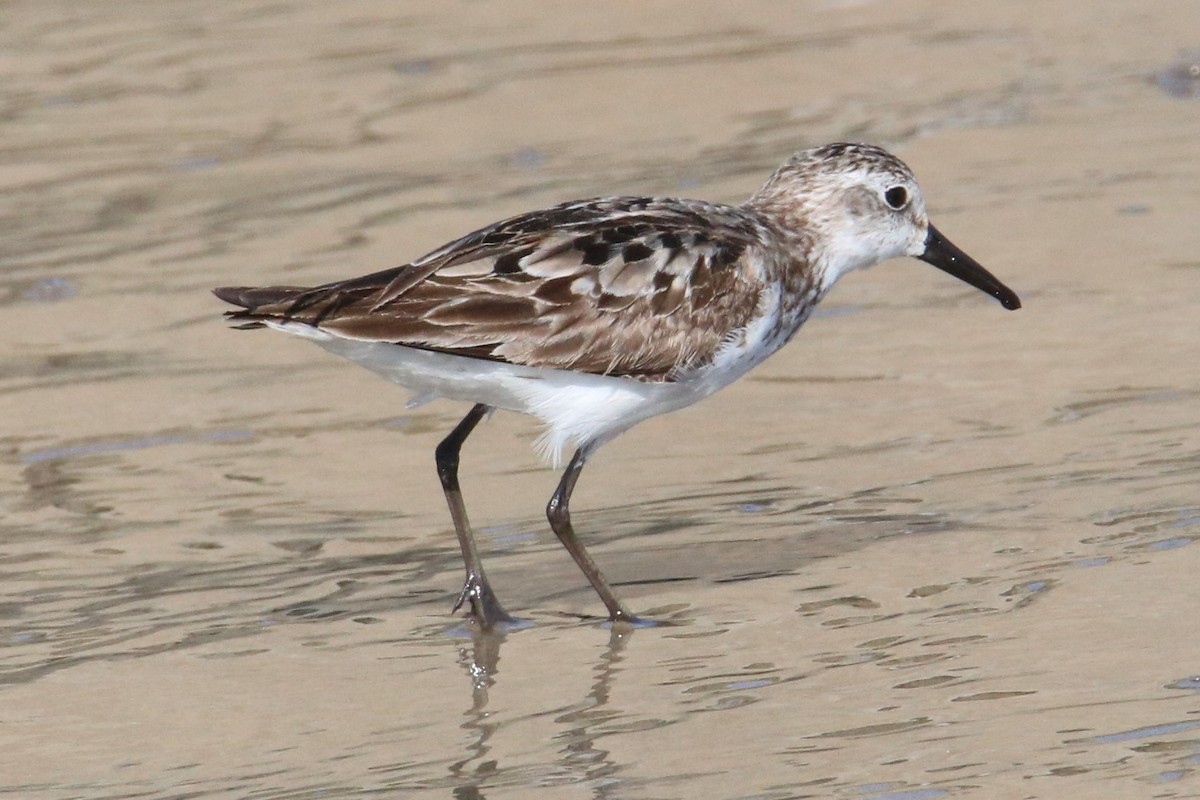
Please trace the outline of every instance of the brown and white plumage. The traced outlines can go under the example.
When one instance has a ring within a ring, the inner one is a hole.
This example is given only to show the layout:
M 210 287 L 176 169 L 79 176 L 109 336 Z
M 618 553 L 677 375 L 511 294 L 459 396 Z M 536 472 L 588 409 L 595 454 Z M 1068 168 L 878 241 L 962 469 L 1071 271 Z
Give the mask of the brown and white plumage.
M 642 420 L 695 402 L 736 379 L 785 344 L 841 275 L 895 256 L 917 256 L 991 294 L 1009 309 L 1021 305 L 1015 294 L 945 239 L 929 224 L 920 190 L 907 166 L 885 151 L 868 145 L 836 144 L 798 153 L 782 165 L 754 196 L 739 206 L 667 198 L 621 197 L 577 201 L 512 217 L 465 236 L 401 267 L 317 287 L 220 288 L 216 295 L 241 308 L 226 315 L 246 327 L 266 326 L 302 335 L 425 396 L 443 396 L 479 404 L 448 440 L 459 446 L 484 409 L 498 407 L 535 415 L 548 426 L 540 444 L 555 459 L 570 440 L 580 447 L 555 497 L 564 508 L 583 461 L 597 446 Z M 484 623 L 507 617 L 490 592 L 464 541 L 469 580 L 462 597 Z M 613 618 L 628 617 L 574 537 L 565 533 L 554 526 L 603 598 Z M 459 517 L 447 486 L 461 541 L 470 534 Z
M 768 268 L 785 266 L 770 258 L 772 233 L 755 216 L 739 208 L 700 202 L 628 197 L 575 202 L 511 218 L 457 240 L 405 266 L 308 290 L 285 288 L 219 290 L 222 297 L 248 309 L 230 314 L 233 319 L 285 321 L 314 325 L 335 336 L 419 347 L 429 350 L 530 366 L 657 381 L 671 379 L 690 367 L 710 361 L 730 331 L 745 327 L 753 316 Z

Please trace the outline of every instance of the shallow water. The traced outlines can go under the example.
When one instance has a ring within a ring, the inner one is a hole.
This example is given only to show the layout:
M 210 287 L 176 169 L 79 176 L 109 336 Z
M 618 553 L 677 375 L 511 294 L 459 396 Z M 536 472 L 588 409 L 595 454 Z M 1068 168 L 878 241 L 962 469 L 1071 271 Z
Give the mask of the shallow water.
M 1197 220 L 1196 102 L 1161 78 L 1197 50 L 1200 6 L 1018 2 L 966 9 L 944 2 L 630 6 L 462 3 L 253 3 L 14 4 L 1 34 L 6 80 L 0 96 L 0 331 L 0 508 L 0 793 L 25 798 L 291 798 L 379 796 L 682 798 L 1194 797 L 1200 794 L 1200 676 L 1195 580 L 1200 571 L 1200 230 Z M 581 535 L 629 605 L 663 625 L 615 633 L 594 617 L 602 608 L 540 515 L 557 477 L 534 459 L 532 422 L 501 413 L 464 448 L 463 484 L 493 582 L 506 606 L 533 624 L 502 637 L 477 636 L 450 614 L 462 567 L 432 464 L 432 447 L 466 409 L 444 402 L 405 411 L 405 393 L 298 340 L 225 330 L 208 287 L 233 283 L 315 283 L 391 266 L 500 216 L 573 197 L 635 191 L 739 200 L 793 149 L 846 137 L 892 146 L 921 176 L 938 227 L 1022 294 L 1017 314 L 916 262 L 896 262 L 844 281 L 793 344 L 743 381 L 698 406 L 648 423 L 603 449 L 584 474 L 573 506 Z

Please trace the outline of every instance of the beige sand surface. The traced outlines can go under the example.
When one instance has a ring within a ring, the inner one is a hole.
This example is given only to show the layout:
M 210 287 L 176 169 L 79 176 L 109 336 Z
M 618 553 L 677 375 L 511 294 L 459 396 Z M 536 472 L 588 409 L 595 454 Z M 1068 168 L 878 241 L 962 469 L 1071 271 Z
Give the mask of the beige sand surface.
M 1200 46 L 1200 4 L 1024 1 L 969 5 L 946 0 L 696 3 L 117 1 L 104 3 L 16 2 L 4 7 L 0 48 L 0 795 L 24 798 L 865 798 L 869 799 L 1200 797 L 1200 101 L 1155 78 Z M 432 463 L 433 447 L 465 409 L 447 402 L 405 411 L 405 393 L 300 341 L 226 330 L 207 288 L 228 283 L 316 283 L 391 266 L 508 213 L 595 193 L 664 193 L 738 201 L 794 149 L 848 137 L 892 146 L 921 177 L 939 228 L 1018 290 L 1027 305 L 1015 314 L 918 262 L 894 262 L 845 280 L 795 342 L 744 381 L 695 408 L 647 423 L 603 450 L 585 474 L 574 504 L 582 537 L 635 610 L 678 624 L 618 636 L 580 616 L 602 609 L 540 517 L 557 477 L 536 462 L 531 421 L 499 414 L 469 441 L 461 475 L 493 580 L 506 605 L 535 624 L 500 641 L 472 636 L 449 615 L 462 570 Z

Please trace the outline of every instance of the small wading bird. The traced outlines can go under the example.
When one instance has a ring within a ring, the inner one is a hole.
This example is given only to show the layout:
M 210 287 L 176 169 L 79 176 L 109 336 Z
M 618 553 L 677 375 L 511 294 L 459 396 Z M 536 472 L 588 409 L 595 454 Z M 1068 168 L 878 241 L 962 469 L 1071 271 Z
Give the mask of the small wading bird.
M 1018 295 L 942 236 L 928 221 L 923 196 L 908 166 L 875 146 L 840 143 L 803 151 L 788 159 L 753 196 L 740 205 L 651 197 L 609 197 L 571 202 L 509 218 L 469 234 L 401 267 L 312 288 L 286 286 L 216 288 L 218 298 L 241 308 L 226 314 L 242 328 L 270 327 L 304 337 L 426 397 L 444 397 L 476 404 L 436 449 L 436 464 L 465 561 L 466 579 L 455 610 L 467 603 L 474 618 L 485 627 L 513 621 L 489 586 L 468 521 L 457 477 L 460 447 L 480 420 L 495 407 L 533 415 L 547 425 L 538 446 L 556 464 L 569 441 L 577 447 L 546 510 L 550 525 L 605 604 L 612 621 L 638 621 L 616 596 L 572 528 L 569 502 L 584 463 L 599 446 L 647 418 L 693 404 L 740 377 L 787 343 L 838 279 L 848 272 L 899 256 L 914 256 L 995 297 L 1006 309 L 1020 308 Z

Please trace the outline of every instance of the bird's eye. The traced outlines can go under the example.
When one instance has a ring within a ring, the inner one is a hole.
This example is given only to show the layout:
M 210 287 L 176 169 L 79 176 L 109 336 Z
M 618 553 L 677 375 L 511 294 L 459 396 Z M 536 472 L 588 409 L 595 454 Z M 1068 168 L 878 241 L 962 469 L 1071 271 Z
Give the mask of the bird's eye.
M 902 186 L 893 186 L 884 192 L 884 199 L 891 208 L 897 210 L 902 209 L 908 201 L 908 191 Z

